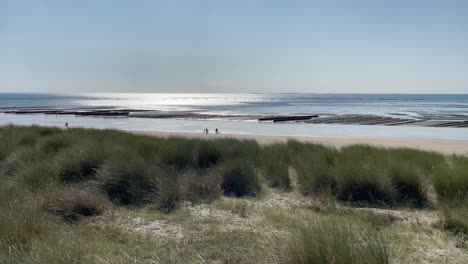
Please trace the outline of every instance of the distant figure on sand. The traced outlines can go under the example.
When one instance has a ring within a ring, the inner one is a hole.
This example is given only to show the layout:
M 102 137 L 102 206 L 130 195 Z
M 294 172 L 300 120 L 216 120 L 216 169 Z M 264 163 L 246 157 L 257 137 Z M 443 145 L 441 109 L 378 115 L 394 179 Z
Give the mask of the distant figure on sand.
M 67 121 L 65 124 L 65 127 L 68 127 L 69 126 Z
M 205 129 L 207 135 L 208 133 L 209 135 L 209 131 L 208 128 Z
M 219 134 L 219 131 L 217 127 L 215 130 L 216 135 L 217 134 Z

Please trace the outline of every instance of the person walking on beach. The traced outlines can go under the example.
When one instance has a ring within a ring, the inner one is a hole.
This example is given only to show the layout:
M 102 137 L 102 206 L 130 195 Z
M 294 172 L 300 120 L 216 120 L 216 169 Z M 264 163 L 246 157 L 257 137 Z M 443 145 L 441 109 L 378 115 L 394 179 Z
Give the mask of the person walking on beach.
M 68 122 L 67 123 L 66 121 L 65 126 L 67 129 L 69 125 L 68 126 Z
M 217 127 L 215 130 L 216 135 L 217 134 L 219 134 L 219 131 Z
M 208 128 L 205 129 L 207 135 L 208 133 L 209 135 L 209 131 Z

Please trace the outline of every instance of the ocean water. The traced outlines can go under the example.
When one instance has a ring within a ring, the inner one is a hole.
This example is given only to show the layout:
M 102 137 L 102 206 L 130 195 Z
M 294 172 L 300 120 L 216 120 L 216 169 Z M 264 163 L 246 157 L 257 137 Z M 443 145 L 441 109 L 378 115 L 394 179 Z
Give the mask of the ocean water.
M 420 94 L 416 95 L 388 94 L 207 94 L 165 94 L 157 93 L 149 94 L 139 93 L 117 94 L 34 94 L 0 93 L 0 107 L 50 107 L 73 108 L 125 108 L 151 110 L 176 111 L 191 111 L 202 113 L 225 115 L 235 115 L 308 114 L 333 115 L 344 114 L 369 114 L 385 116 L 412 118 L 426 118 L 442 120 L 458 120 L 468 119 L 468 94 L 462 95 L 442 95 Z
M 71 108 L 122 108 L 173 111 L 189 111 L 222 115 L 318 114 L 322 115 L 351 114 L 366 114 L 410 118 L 427 118 L 441 120 L 468 120 L 468 95 L 415 95 L 339 94 L 84 94 L 70 95 L 48 94 L 4 94 L 0 95 L 0 107 L 48 107 Z M 248 121 L 171 119 L 132 118 L 124 117 L 78 117 L 66 115 L 25 114 L 27 115 L 0 114 L 0 125 L 12 124 L 21 125 L 63 126 L 66 121 L 71 127 L 106 128 L 129 130 L 142 130 L 192 132 L 201 132 L 205 127 L 213 130 L 217 127 L 224 133 L 264 135 L 278 135 L 332 137 L 407 138 L 417 138 L 468 141 L 468 128 L 436 128 L 409 126 L 396 126 L 392 127 L 382 126 L 315 124 L 285 124 L 261 123 Z

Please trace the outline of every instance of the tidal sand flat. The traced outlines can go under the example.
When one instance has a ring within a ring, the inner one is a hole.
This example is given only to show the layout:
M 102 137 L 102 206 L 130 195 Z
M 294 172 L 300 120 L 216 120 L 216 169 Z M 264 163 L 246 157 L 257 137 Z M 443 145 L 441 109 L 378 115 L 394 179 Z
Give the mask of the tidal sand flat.
M 72 128 L 68 129 L 6 126 L 0 128 L 0 196 L 0 262 L 11 263 L 317 263 L 396 263 L 466 263 L 468 259 L 466 240 L 468 212 L 468 157 L 399 147 L 387 148 L 365 145 L 342 144 L 338 148 L 283 138 L 232 138 L 225 137 L 164 134 L 136 135 L 121 131 Z
M 315 124 L 339 124 L 397 126 L 445 127 L 464 128 L 468 127 L 468 96 L 463 94 L 323 94 L 294 93 L 230 94 L 209 93 L 199 94 L 167 94 L 162 93 L 144 94 L 132 93 L 116 94 L 29 94 L 0 93 L 0 112 L 19 115 L 35 114 L 77 116 L 144 118 L 163 119 L 172 118 L 251 121 L 262 121 Z

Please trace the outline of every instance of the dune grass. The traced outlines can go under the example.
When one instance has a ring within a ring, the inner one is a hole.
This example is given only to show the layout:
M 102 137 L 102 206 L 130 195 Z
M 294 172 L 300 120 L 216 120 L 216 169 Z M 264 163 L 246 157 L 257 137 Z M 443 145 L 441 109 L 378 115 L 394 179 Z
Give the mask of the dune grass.
M 468 203 L 467 202 L 457 205 L 442 205 L 442 208 L 440 209 L 441 215 L 440 226 L 444 229 L 449 231 L 456 235 L 460 233 L 464 234 L 468 234 Z
M 156 165 L 148 164 L 141 158 L 130 154 L 128 159 L 116 160 L 110 161 L 104 165 L 102 167 L 97 173 L 100 182 L 102 190 L 106 193 L 110 200 L 116 203 L 126 205 L 141 205 L 147 202 L 155 201 L 158 188 L 159 178 L 164 177 L 160 174 L 164 173 Z
M 225 164 L 221 170 L 222 179 L 221 186 L 222 189 L 226 195 L 232 195 L 238 197 L 247 196 L 245 195 L 253 196 L 257 195 L 261 190 L 259 179 L 255 172 L 252 164 L 247 161 L 239 160 L 235 160 L 235 161 Z
M 451 201 L 449 200 L 462 200 L 468 196 L 468 157 L 459 157 L 455 156 L 453 157 L 447 158 L 446 162 L 442 163 L 435 169 L 432 181 L 433 181 L 433 186 L 440 199 Z
M 364 229 L 354 224 L 338 218 L 329 216 L 297 225 L 293 227 L 293 231 L 288 243 L 283 261 L 284 263 L 299 264 L 305 263 L 318 264 L 327 264 L 331 263 L 342 264 L 351 264 L 355 263 L 370 264 L 385 264 L 390 263 L 389 258 L 389 251 L 386 244 L 380 235 L 375 232 Z
M 290 158 L 288 154 L 288 150 L 286 144 L 277 144 L 275 145 L 270 145 L 262 146 L 259 151 L 258 160 L 259 166 L 262 172 L 263 177 L 267 180 L 267 182 L 270 187 L 277 188 L 282 190 L 287 191 L 291 190 L 291 181 L 289 175 Z
M 255 141 L 242 141 L 231 139 L 217 139 L 209 140 L 174 138 L 154 138 L 110 130 L 66 129 L 6 126 L 0 130 L 0 179 L 0 262 L 13 263 L 60 263 L 61 258 L 71 263 L 96 262 L 92 255 L 112 254 L 112 250 L 121 248 L 115 237 L 137 243 L 147 240 L 138 236 L 129 236 L 110 230 L 80 230 L 79 226 L 85 219 L 105 214 L 108 208 L 152 208 L 162 214 L 174 213 L 187 202 L 193 205 L 212 202 L 223 196 L 238 197 L 254 197 L 271 188 L 289 192 L 293 190 L 292 172 L 297 174 L 297 190 L 307 198 L 325 198 L 353 206 L 390 207 L 404 207 L 408 208 L 432 206 L 439 209 L 443 220 L 441 226 L 452 233 L 468 231 L 466 200 L 468 195 L 467 158 L 459 156 L 443 156 L 438 154 L 407 149 L 384 149 L 366 146 L 351 146 L 339 150 L 318 145 L 305 144 L 294 141 L 260 147 Z M 335 220 L 306 223 L 295 228 L 286 254 L 289 263 L 330 263 L 332 257 L 336 263 L 388 263 L 388 255 L 384 244 L 378 235 L 367 230 L 354 229 L 354 223 Z M 361 241 L 347 246 L 342 241 Z M 436 194 L 437 200 L 430 199 L 430 191 Z M 141 251 L 135 249 L 132 259 Z M 107 262 L 120 262 L 110 257 Z M 320 258 L 323 262 L 310 262 Z M 335 213 L 329 217 L 340 218 Z M 342 237 L 339 241 L 333 237 Z
M 423 207 L 428 205 L 428 190 L 432 184 L 431 177 L 434 172 L 444 161 L 444 157 L 439 154 L 407 149 L 384 149 L 362 145 L 351 146 L 338 150 L 321 146 L 309 145 L 291 142 L 290 147 L 298 156 L 293 163 L 296 169 L 301 192 L 306 195 L 314 195 L 324 192 L 342 201 L 357 204 L 392 206 L 402 206 Z
M 96 145 L 92 142 L 84 142 L 71 147 L 59 154 L 55 161 L 56 168 L 56 173 L 59 179 L 64 182 L 67 183 L 79 182 L 94 179 L 97 171 L 103 164 L 106 157 L 106 152 L 98 145 Z
M 111 201 L 126 205 L 139 205 L 151 202 L 174 205 L 184 199 L 192 201 L 212 200 L 222 192 L 238 196 L 255 195 L 261 192 L 260 183 L 263 179 L 268 186 L 282 190 L 291 190 L 291 180 L 290 169 L 295 169 L 299 191 L 305 195 L 326 195 L 342 201 L 359 205 L 408 206 L 422 207 L 428 205 L 428 191 L 433 188 L 440 199 L 453 199 L 466 196 L 468 191 L 467 158 L 455 156 L 445 157 L 439 154 L 406 149 L 382 149 L 363 145 L 351 146 L 338 150 L 322 146 L 291 141 L 286 144 L 259 146 L 255 141 L 239 141 L 231 139 L 205 140 L 173 138 L 166 139 L 132 135 L 122 132 L 107 130 L 102 131 L 82 129 L 61 130 L 56 128 L 27 127 L 2 127 L 1 132 L 2 142 L 8 142 L 0 147 L 0 175 L 10 177 L 32 190 L 88 182 L 99 186 Z
M 439 221 L 438 226 L 454 235 L 462 234 L 463 235 L 468 235 L 468 197 L 460 197 L 460 195 L 455 196 L 449 196 L 451 197 L 443 196 L 437 206 L 440 220 Z
M 105 207 L 106 203 L 103 198 L 93 193 L 88 192 L 73 188 L 68 188 L 48 194 L 43 204 L 43 207 L 46 212 L 59 217 L 68 222 L 74 222 L 79 220 L 83 217 L 85 217 L 101 215 Z

